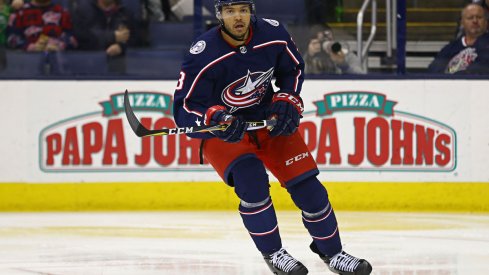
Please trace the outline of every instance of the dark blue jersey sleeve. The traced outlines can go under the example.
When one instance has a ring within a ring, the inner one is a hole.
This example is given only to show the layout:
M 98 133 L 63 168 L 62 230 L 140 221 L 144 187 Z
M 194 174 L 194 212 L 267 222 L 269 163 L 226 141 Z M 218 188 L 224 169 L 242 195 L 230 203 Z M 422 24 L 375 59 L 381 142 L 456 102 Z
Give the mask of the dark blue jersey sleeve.
M 208 77 L 205 66 L 202 66 L 199 57 L 191 54 L 188 54 L 183 63 L 178 84 L 174 94 L 174 116 L 176 124 L 180 127 L 191 126 L 200 126 L 204 124 L 204 117 L 206 110 L 213 105 L 209 105 L 212 101 L 213 81 Z M 206 133 L 199 133 L 195 134 L 189 134 L 190 137 L 197 138 L 206 138 L 213 137 L 213 135 Z
M 301 92 L 302 84 L 304 80 L 304 61 L 291 37 L 281 24 L 278 29 L 279 38 L 281 41 L 285 41 L 285 46 L 278 59 L 275 70 L 276 86 L 282 91 L 291 93 L 297 95 Z

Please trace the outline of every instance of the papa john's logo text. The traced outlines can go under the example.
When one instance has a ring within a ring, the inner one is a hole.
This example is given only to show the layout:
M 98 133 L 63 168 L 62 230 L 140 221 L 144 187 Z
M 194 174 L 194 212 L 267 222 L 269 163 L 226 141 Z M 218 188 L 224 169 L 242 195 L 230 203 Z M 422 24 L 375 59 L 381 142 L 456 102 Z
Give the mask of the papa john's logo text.
M 98 111 L 91 112 L 62 119 L 44 128 L 39 135 L 39 165 L 41 170 L 45 172 L 117 172 L 180 171 L 204 169 L 210 169 L 206 167 L 200 168 L 199 150 L 200 144 L 199 140 L 193 140 L 184 135 L 163 136 L 139 138 L 133 132 L 125 116 L 123 100 L 124 93 L 117 93 L 110 96 L 109 100 L 99 102 Z M 130 103 L 141 122 L 147 129 L 176 128 L 172 115 L 173 99 L 171 95 L 159 92 L 133 91 L 129 93 Z
M 395 109 L 398 103 L 389 99 L 384 95 L 379 93 L 359 91 L 346 91 L 325 94 L 323 100 L 315 101 L 316 111 L 305 112 L 299 130 L 317 163 L 320 170 L 341 171 L 426 171 L 446 172 L 456 169 L 457 160 L 456 153 L 457 137 L 454 129 L 443 123 L 426 116 L 430 114 L 414 114 Z

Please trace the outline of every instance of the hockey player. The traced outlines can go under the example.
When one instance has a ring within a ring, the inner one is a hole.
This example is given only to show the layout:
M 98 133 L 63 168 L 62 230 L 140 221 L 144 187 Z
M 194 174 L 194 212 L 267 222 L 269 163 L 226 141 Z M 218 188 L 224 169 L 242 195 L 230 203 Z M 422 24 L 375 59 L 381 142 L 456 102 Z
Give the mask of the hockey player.
M 373 267 L 365 260 L 357 258 L 343 251 L 336 219 L 326 190 L 316 177 L 318 169 L 303 139 L 297 130 L 303 109 L 300 93 L 303 80 L 304 63 L 296 47 L 284 27 L 276 20 L 256 18 L 254 0 L 215 0 L 215 9 L 220 25 L 208 31 L 194 41 L 183 63 L 174 98 L 174 117 L 179 127 L 199 125 L 228 124 L 227 130 L 208 133 L 190 134 L 191 137 L 202 139 L 202 154 L 225 182 L 234 189 L 240 200 L 239 211 L 245 227 L 273 273 L 283 275 L 287 274 L 300 275 L 309 273 L 307 268 L 287 252 L 282 246 L 277 220 L 269 190 L 269 182 L 266 167 L 290 194 L 293 201 L 302 211 L 303 222 L 313 240 L 310 246 L 335 274 L 369 275 Z M 276 119 L 276 125 L 271 129 L 247 131 L 245 122 L 271 118 Z M 279 90 L 275 92 L 271 84 L 273 77 Z

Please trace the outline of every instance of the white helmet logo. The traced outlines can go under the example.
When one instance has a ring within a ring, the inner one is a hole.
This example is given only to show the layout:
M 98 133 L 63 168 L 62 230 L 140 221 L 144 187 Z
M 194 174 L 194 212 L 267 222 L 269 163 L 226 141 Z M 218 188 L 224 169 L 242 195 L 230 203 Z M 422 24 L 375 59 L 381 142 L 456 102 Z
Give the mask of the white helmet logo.
M 204 51 L 204 50 L 206 46 L 206 42 L 202 40 L 201 40 L 197 42 L 190 48 L 190 53 L 193 54 L 199 54 Z

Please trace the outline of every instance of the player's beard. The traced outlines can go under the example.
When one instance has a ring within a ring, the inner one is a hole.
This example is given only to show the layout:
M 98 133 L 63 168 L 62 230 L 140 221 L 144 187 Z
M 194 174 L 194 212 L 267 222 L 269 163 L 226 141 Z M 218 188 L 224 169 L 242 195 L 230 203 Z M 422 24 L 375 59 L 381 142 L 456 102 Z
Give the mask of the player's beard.
M 244 41 L 249 32 L 249 30 L 244 33 L 245 34 L 239 35 L 235 35 L 235 34 L 233 35 L 241 41 Z
M 239 33 L 234 29 L 234 25 L 230 31 L 228 28 L 228 30 L 234 37 L 232 38 L 236 38 L 241 41 L 242 41 L 246 39 L 248 34 L 249 34 L 249 23 L 242 23 L 243 25 L 243 29 L 246 30 L 242 33 L 239 32 Z

